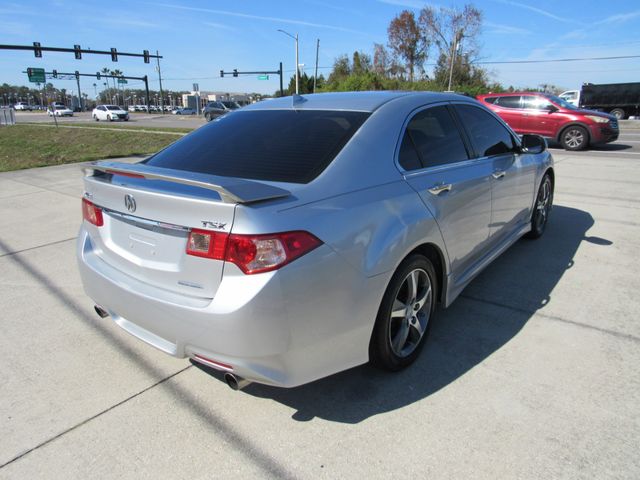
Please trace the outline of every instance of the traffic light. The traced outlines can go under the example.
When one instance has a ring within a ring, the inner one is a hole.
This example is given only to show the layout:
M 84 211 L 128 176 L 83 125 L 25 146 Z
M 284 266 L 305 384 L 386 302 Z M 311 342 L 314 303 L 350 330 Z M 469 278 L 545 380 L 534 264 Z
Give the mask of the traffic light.
M 220 76 L 221 78 L 224 77 L 224 71 L 222 70 L 220 70 Z
M 112 48 L 110 49 L 111 53 L 111 56 L 112 62 L 117 62 L 118 60 L 117 50 L 116 48 Z
M 75 59 L 80 60 L 82 57 L 81 46 L 76 44 L 75 43 L 74 48 Z
M 58 76 L 57 70 L 55 68 L 54 70 L 53 68 L 52 73 L 53 78 L 57 78 Z
M 238 70 L 236 69 L 233 70 L 233 75 L 234 77 L 238 77 Z
M 101 78 L 101 73 L 99 72 L 97 72 L 96 75 L 97 80 L 100 80 Z
M 148 50 L 143 50 L 144 63 L 150 63 L 150 59 L 149 52 Z
M 80 73 L 79 75 L 79 71 L 75 71 L 75 75 L 76 79 L 79 79 Z
M 34 54 L 36 58 L 40 58 L 42 57 L 42 53 L 41 46 L 40 42 L 33 42 L 34 48 Z

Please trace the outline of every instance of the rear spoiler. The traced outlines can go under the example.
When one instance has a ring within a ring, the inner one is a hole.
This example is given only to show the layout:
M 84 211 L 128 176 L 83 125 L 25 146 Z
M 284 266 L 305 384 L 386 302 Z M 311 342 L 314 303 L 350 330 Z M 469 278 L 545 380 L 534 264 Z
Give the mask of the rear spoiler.
M 226 177 L 181 170 L 162 168 L 139 163 L 130 164 L 118 162 L 102 161 L 92 163 L 83 169 L 88 177 L 98 172 L 103 172 L 109 174 L 117 174 L 130 177 L 164 181 L 182 184 L 215 191 L 219 194 L 224 203 L 249 203 L 290 196 L 290 192 L 286 190 L 260 182 L 232 177 Z

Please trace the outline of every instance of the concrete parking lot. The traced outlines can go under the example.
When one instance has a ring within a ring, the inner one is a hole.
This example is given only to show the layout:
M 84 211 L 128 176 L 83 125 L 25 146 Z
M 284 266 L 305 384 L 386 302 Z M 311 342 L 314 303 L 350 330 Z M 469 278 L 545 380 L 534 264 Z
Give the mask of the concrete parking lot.
M 554 149 L 557 179 L 554 210 L 545 236 L 537 241 L 521 240 L 475 280 L 448 310 L 440 311 L 426 347 L 416 364 L 401 373 L 389 374 L 362 366 L 296 389 L 284 390 L 252 384 L 242 392 L 232 392 L 216 374 L 168 356 L 136 340 L 107 319 L 99 319 L 81 288 L 74 257 L 74 242 L 80 221 L 81 174 L 77 164 L 0 174 L 0 307 L 1 315 L 0 478 L 507 478 L 640 479 L 640 275 L 640 130 L 626 123 L 619 141 L 601 149 L 575 153 Z

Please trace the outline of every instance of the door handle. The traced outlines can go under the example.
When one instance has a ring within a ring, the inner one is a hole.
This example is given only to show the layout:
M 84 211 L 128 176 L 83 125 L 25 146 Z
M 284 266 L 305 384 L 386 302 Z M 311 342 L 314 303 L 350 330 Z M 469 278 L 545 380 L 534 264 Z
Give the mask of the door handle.
M 504 171 L 495 171 L 492 175 L 494 179 L 500 179 L 505 176 L 506 172 Z
M 428 189 L 428 191 L 432 194 L 437 196 L 438 195 L 446 191 L 450 191 L 452 187 L 452 184 L 438 184 Z

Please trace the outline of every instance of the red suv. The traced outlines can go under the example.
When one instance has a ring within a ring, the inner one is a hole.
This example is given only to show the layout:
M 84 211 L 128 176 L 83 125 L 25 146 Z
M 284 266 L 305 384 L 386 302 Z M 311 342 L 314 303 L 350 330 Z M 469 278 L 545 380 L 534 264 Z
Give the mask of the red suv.
M 567 150 L 581 150 L 590 145 L 596 145 L 615 141 L 619 134 L 618 120 L 614 116 L 601 112 L 581 109 L 556 96 L 544 93 L 528 92 L 516 92 L 514 93 L 486 94 L 477 96 L 477 99 L 483 103 L 497 114 L 518 134 L 536 134 L 558 142 Z

